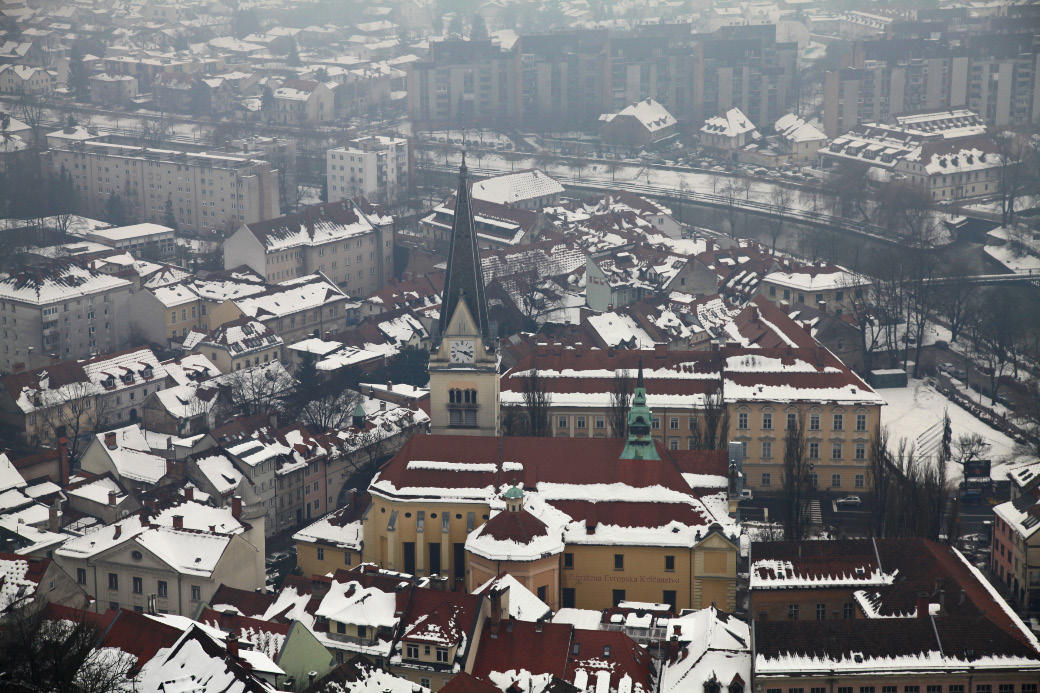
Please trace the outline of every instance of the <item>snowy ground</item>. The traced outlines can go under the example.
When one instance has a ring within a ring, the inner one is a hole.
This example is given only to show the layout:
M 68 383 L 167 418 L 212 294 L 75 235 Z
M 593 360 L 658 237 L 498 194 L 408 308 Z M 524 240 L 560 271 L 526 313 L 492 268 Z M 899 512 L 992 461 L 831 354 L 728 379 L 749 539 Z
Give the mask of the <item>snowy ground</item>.
M 1040 257 L 1029 255 L 1025 255 L 1018 257 L 1006 246 L 985 246 L 984 251 L 987 255 L 1003 265 L 1010 270 L 1017 273 L 1027 273 L 1040 274 Z
M 1016 443 L 1004 434 L 991 428 L 943 396 L 923 380 L 911 379 L 907 388 L 882 389 L 877 391 L 888 403 L 882 410 L 882 423 L 889 431 L 890 448 L 897 449 L 900 438 L 905 438 L 912 443 L 942 420 L 944 407 L 949 412 L 954 442 L 963 434 L 977 433 L 984 437 L 991 446 L 989 457 L 992 461 L 992 477 L 1000 481 L 1008 467 L 1035 459 L 1023 450 L 1016 450 Z M 949 478 L 959 480 L 962 476 L 962 469 L 954 464 L 949 471 Z

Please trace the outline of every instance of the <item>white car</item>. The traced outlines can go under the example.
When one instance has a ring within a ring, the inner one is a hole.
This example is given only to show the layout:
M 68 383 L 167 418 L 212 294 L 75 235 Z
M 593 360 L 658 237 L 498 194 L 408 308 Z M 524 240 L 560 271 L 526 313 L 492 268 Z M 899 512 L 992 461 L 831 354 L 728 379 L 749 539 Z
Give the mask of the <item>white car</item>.
M 839 507 L 859 507 L 861 504 L 861 500 L 859 496 L 851 495 L 836 500 L 835 505 Z

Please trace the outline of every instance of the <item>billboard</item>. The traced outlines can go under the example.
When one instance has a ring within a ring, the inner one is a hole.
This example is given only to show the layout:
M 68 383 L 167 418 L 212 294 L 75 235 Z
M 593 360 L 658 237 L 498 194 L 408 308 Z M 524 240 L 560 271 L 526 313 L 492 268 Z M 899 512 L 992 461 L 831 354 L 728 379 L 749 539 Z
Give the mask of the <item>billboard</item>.
M 991 471 L 991 461 L 987 460 L 976 459 L 964 462 L 964 476 L 966 480 L 977 479 L 989 479 Z

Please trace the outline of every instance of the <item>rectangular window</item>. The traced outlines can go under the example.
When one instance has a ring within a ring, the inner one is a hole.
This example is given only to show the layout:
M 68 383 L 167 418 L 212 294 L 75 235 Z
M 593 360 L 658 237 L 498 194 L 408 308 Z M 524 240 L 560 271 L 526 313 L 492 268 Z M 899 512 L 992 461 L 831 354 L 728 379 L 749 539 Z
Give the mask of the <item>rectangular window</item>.
M 856 443 L 855 448 L 855 460 L 859 460 L 861 461 L 866 459 L 866 444 L 862 443 Z
M 810 430 L 819 431 L 821 426 L 821 418 L 819 413 L 814 413 L 810 415 Z
M 808 457 L 811 459 L 819 459 L 820 453 L 819 446 L 819 442 L 811 442 L 808 446 Z
M 841 478 L 840 474 L 832 474 L 831 485 L 834 488 L 841 488 Z
M 854 484 L 855 488 L 860 489 L 865 488 L 865 475 L 861 474 L 856 474 L 854 480 Z
M 616 589 L 612 591 L 612 598 L 614 606 L 618 606 L 621 602 L 626 600 L 626 590 L 622 590 Z
M 926 693 L 943 693 L 943 685 L 932 684 L 926 686 Z M 1003 692 L 1006 693 L 1014 693 L 1014 685 L 1010 683 L 1010 690 Z M 1005 685 L 1001 684 L 1001 689 L 1003 689 Z
M 838 431 L 843 431 L 843 414 L 837 413 L 833 415 L 833 430 Z
M 624 569 L 624 554 L 614 554 L 614 570 L 620 571 Z
M 989 684 L 977 684 L 975 689 L 975 693 L 991 693 L 993 687 Z
M 118 590 L 118 575 L 114 573 L 108 573 L 108 590 Z
M 440 663 L 448 663 L 448 650 L 445 648 L 437 648 L 436 653 L 436 661 Z
M 762 473 L 761 478 L 761 486 L 771 486 L 771 473 Z
M 786 425 L 788 430 L 793 430 L 797 428 L 797 414 L 790 411 L 787 415 L 787 423 Z
M 738 429 L 748 429 L 749 425 L 749 417 L 748 413 L 744 412 L 740 412 L 738 415 Z
M 773 427 L 773 418 L 772 413 L 763 413 L 762 418 L 762 429 L 767 430 L 771 430 Z
M 826 619 L 826 604 L 822 603 L 818 603 L 816 606 L 816 618 L 819 622 Z
M 853 687 L 838 687 L 837 689 L 837 693 L 853 693 Z
M 903 687 L 904 693 L 919 693 L 920 689 L 919 685 L 907 685 Z
M 568 427 L 568 416 L 558 416 L 558 428 L 564 429 Z
M 856 415 L 856 432 L 863 432 L 867 430 L 867 415 L 862 413 Z
M 671 555 L 665 555 L 665 571 L 670 572 L 674 572 L 675 568 L 675 557 Z
M 660 417 L 652 417 L 651 424 L 652 429 L 659 430 L 661 426 L 661 422 Z
M 772 441 L 764 441 L 762 444 L 762 459 L 772 459 Z
M 191 600 L 196 601 L 201 601 L 201 587 L 197 585 L 191 585 Z
M 586 416 L 576 416 L 576 428 L 581 429 L 586 429 Z
M 573 569 L 574 565 L 574 557 L 573 553 L 567 552 L 564 555 L 564 569 Z
M 324 560 L 324 548 L 317 548 L 317 560 L 322 561 L 320 560 Z
M 679 430 L 679 417 L 670 417 L 669 422 L 669 428 L 672 430 Z
M 847 620 L 851 620 L 855 618 L 855 603 L 844 603 L 843 608 L 843 618 Z
M 798 620 L 798 613 L 799 609 L 798 604 L 789 604 L 787 611 L 787 616 L 789 620 Z
M 842 451 L 842 447 L 843 447 L 841 443 L 832 443 L 832 451 L 831 460 L 840 460 L 843 456 Z
M 605 417 L 601 416 L 597 416 L 595 420 L 595 426 L 597 429 L 601 429 L 605 428 Z
M 1015 684 L 1011 683 L 1005 683 L 1001 684 L 998 684 L 998 693 L 1015 693 Z M 930 686 L 928 688 L 928 693 L 941 693 L 941 686 L 938 686 L 939 690 L 934 692 L 931 689 L 934 687 Z
M 166 598 L 168 595 L 168 589 L 166 581 L 158 581 L 157 586 L 157 596 L 161 598 Z
M 406 652 L 405 656 L 409 659 L 417 659 L 419 656 L 419 650 L 417 645 L 413 644 L 406 644 Z
M 82 568 L 77 568 L 77 583 L 81 585 L 85 585 L 87 576 L 86 569 Z
M 132 589 L 133 593 L 138 594 L 143 594 L 143 579 L 140 577 L 132 577 Z

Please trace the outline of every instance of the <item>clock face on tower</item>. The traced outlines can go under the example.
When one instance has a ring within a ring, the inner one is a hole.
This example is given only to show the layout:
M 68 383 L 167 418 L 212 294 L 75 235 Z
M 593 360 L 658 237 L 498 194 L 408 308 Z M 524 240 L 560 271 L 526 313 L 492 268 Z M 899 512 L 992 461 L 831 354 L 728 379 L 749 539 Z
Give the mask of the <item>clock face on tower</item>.
M 449 355 L 451 363 L 473 363 L 475 355 L 475 342 L 472 340 L 453 340 L 450 342 Z

